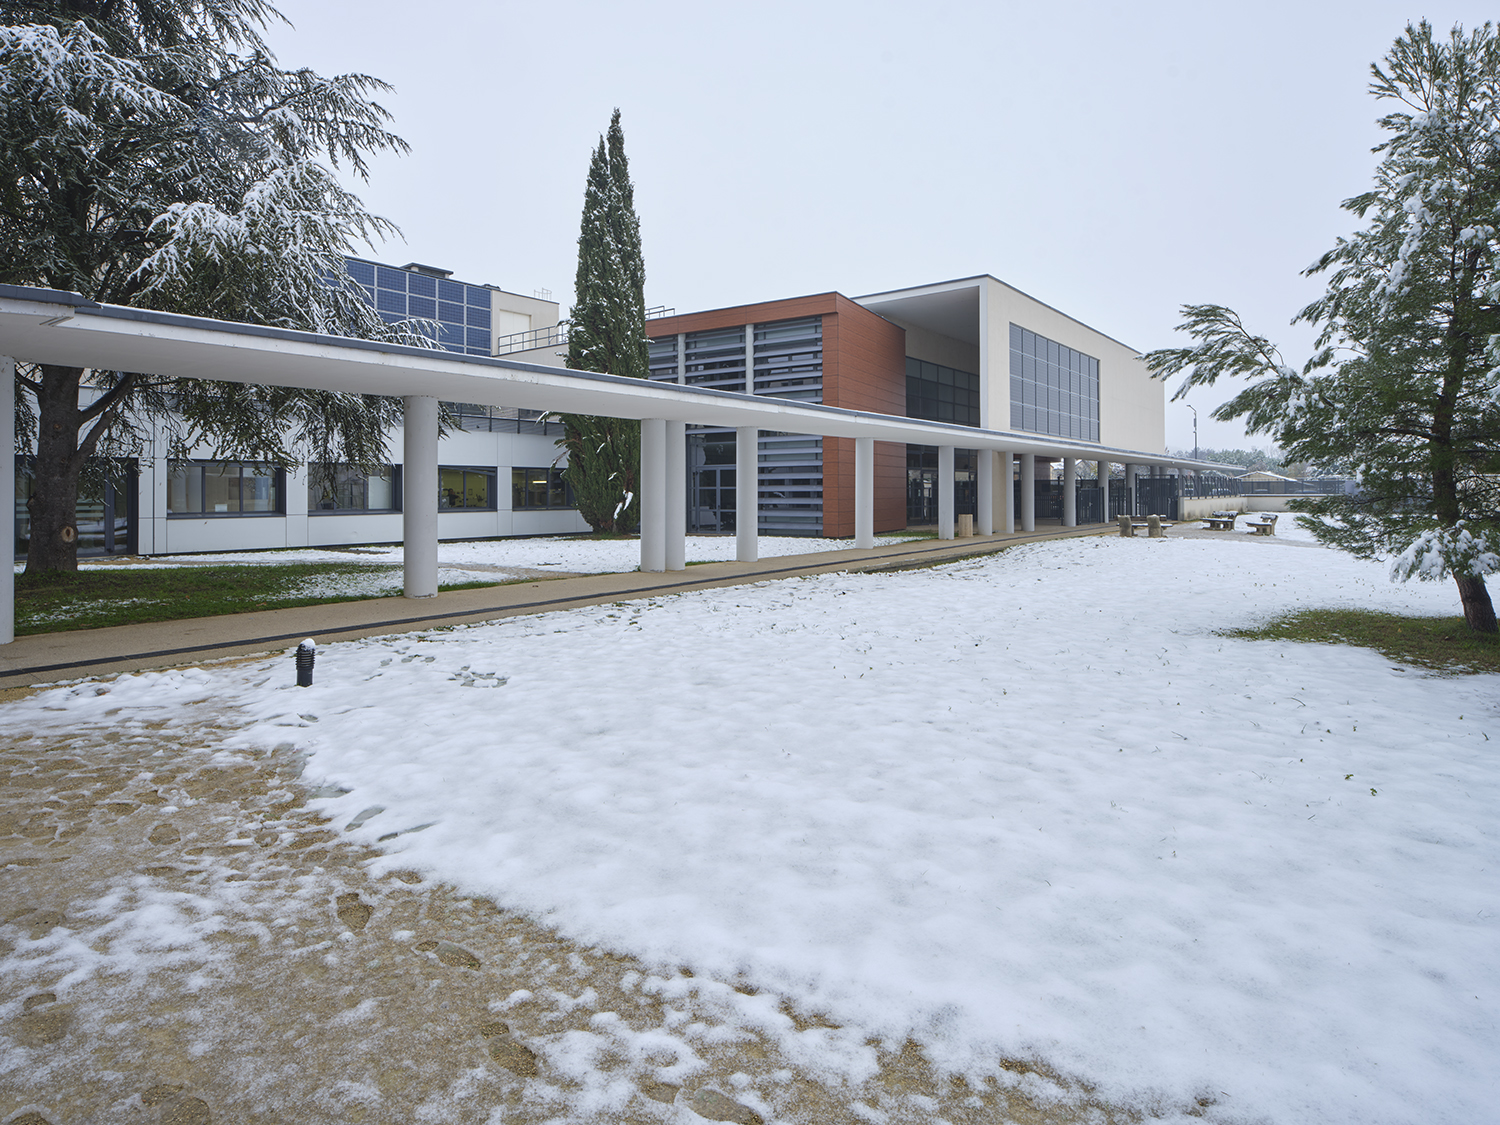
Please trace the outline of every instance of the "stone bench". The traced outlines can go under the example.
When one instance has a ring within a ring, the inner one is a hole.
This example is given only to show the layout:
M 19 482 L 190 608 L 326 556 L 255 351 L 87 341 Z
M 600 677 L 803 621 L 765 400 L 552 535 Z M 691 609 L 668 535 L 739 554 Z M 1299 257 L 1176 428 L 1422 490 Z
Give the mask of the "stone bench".
M 1277 514 L 1268 514 L 1258 521 L 1247 521 L 1247 528 L 1254 534 L 1269 536 L 1273 535 L 1277 519 Z

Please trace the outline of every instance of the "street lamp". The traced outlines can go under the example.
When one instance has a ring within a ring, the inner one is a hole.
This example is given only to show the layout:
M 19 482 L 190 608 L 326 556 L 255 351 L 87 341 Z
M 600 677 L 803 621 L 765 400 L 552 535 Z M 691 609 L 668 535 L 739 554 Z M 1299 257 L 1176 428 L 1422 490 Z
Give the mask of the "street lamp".
M 1196 409 L 1190 404 L 1185 404 L 1193 413 L 1194 447 L 1193 459 L 1197 460 L 1199 455 L 1197 425 L 1198 418 Z

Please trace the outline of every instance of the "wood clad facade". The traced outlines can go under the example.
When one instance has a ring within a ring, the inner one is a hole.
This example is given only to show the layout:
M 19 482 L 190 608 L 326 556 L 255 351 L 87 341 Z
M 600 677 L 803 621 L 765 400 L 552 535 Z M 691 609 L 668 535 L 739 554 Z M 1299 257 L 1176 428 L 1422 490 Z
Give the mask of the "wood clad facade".
M 835 292 L 653 319 L 647 325 L 651 338 L 786 321 L 818 315 L 822 323 L 822 400 L 824 405 L 901 416 L 906 416 L 905 330 Z M 825 437 L 822 442 L 822 533 L 824 537 L 853 538 L 855 528 L 855 440 Z M 885 532 L 905 528 L 907 508 L 906 448 L 901 443 L 875 443 L 875 532 Z

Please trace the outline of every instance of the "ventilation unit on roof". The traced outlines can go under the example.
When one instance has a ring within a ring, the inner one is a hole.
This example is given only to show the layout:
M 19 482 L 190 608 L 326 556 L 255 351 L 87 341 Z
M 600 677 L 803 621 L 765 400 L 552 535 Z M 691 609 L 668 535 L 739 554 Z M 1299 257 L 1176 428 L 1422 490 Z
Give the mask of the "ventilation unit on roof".
M 412 262 L 400 267 L 404 270 L 440 278 L 448 278 L 452 276 L 452 271 L 442 269 L 418 263 Z

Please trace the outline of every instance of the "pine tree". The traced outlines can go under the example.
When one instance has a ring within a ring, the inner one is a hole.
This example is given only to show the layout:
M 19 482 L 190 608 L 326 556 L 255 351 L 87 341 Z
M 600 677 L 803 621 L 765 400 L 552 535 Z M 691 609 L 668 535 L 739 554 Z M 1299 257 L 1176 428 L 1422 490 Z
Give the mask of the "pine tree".
M 1453 577 L 1471 630 L 1494 634 L 1498 626 L 1484 576 L 1500 571 L 1500 47 L 1490 23 L 1468 35 L 1457 26 L 1444 41 L 1424 21 L 1398 38 L 1383 65 L 1372 65 L 1371 94 L 1400 106 L 1379 120 L 1388 137 L 1375 151 L 1382 154 L 1373 188 L 1342 205 L 1368 224 L 1337 244 L 1306 272 L 1330 276 L 1325 294 L 1297 317 L 1320 328 L 1317 353 L 1298 371 L 1286 365 L 1271 342 L 1250 332 L 1232 310 L 1218 305 L 1185 305 L 1183 330 L 1199 342 L 1193 347 L 1152 352 L 1146 363 L 1160 377 L 1188 373 L 1176 395 L 1229 374 L 1260 380 L 1215 411 L 1220 420 L 1244 418 L 1252 431 L 1272 433 L 1288 461 L 1305 461 L 1358 477 L 1359 494 L 1293 502 L 1318 540 L 1361 557 L 1389 557 L 1393 579 Z
M 73 290 L 97 301 L 369 338 L 424 342 L 403 327 L 386 325 L 345 276 L 343 255 L 353 244 L 395 231 L 340 185 L 334 171 L 340 164 L 365 177 L 367 152 L 406 149 L 384 126 L 389 115 L 368 97 L 388 87 L 367 75 L 325 76 L 278 67 L 259 30 L 280 14 L 262 0 L 0 0 L 0 283 Z M 137 455 L 151 430 L 167 426 L 173 458 L 204 440 L 222 456 L 275 462 L 342 461 L 372 470 L 385 458 L 384 435 L 400 411 L 393 399 L 156 377 L 150 373 L 95 371 L 57 365 L 17 365 L 18 446 L 35 447 L 29 570 L 76 570 L 76 504 L 80 475 L 98 459 Z
M 568 368 L 641 378 L 649 376 L 644 297 L 645 275 L 639 227 L 618 109 L 614 109 L 607 137 L 601 137 L 590 163 L 581 225 L 574 305 L 570 314 Z M 566 474 L 581 514 L 595 531 L 630 533 L 638 528 L 639 421 L 564 413 L 565 435 L 558 443 L 569 452 Z

